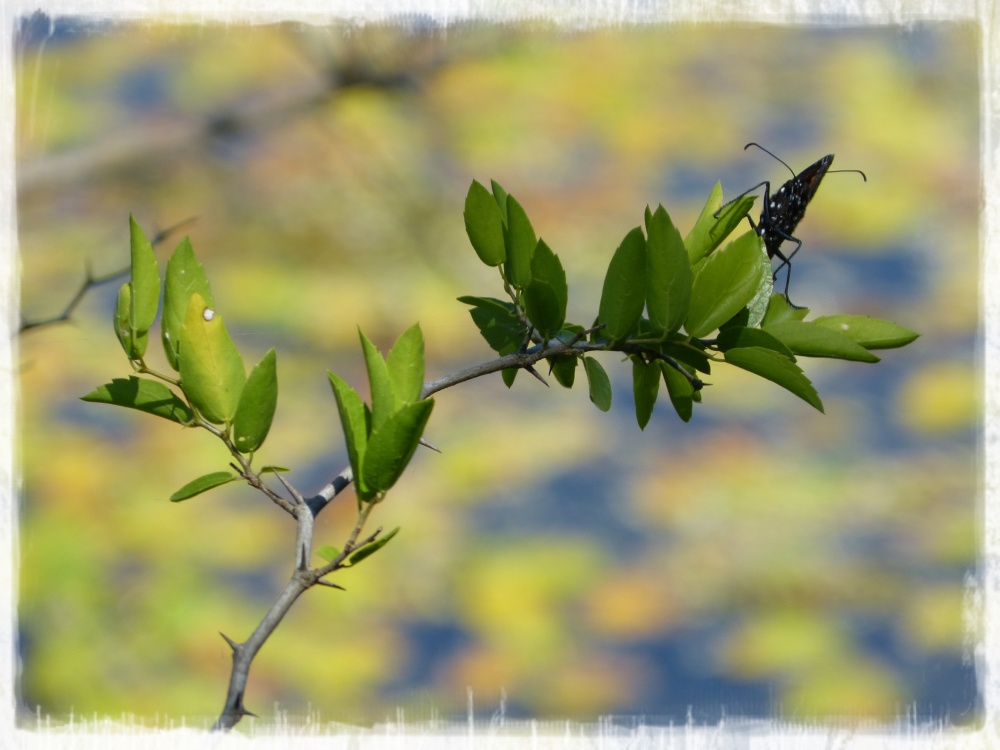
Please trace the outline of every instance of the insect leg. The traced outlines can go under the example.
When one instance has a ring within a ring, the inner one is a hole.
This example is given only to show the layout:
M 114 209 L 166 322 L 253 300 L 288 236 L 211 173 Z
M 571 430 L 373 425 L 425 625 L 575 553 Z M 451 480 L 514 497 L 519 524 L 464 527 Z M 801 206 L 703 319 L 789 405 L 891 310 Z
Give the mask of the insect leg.
M 776 280 L 778 273 L 782 268 L 787 266 L 784 294 L 786 300 L 793 308 L 802 309 L 801 307 L 792 303 L 788 295 L 788 291 L 790 282 L 791 264 L 791 260 L 801 247 L 802 241 L 786 233 L 776 229 L 775 234 L 781 237 L 782 239 L 796 243 L 795 249 L 786 256 L 779 249 L 775 248 L 773 252 L 773 256 L 778 258 L 782 261 L 773 272 L 773 279 Z
M 721 206 L 717 210 L 713 215 L 713 218 L 719 219 L 718 218 L 723 209 L 739 200 L 746 195 L 752 192 L 762 186 L 765 186 L 765 197 L 768 193 L 769 189 L 769 181 L 763 181 L 754 186 L 749 189 L 744 191 L 732 199 Z M 765 207 L 766 205 L 766 197 L 765 199 Z

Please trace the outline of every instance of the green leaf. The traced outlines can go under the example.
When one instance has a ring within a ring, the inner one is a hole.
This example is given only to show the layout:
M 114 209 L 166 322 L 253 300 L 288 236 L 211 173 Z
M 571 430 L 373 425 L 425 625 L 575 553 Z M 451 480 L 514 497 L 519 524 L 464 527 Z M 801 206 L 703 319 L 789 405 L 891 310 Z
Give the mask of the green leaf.
M 222 316 L 207 306 L 199 293 L 195 292 L 190 297 L 186 319 L 180 331 L 179 368 L 182 386 L 187 397 L 206 420 L 217 424 L 232 422 L 246 379 L 243 361 L 225 327 Z
M 591 357 L 584 357 L 583 360 L 588 380 L 590 399 L 600 410 L 605 412 L 609 411 L 612 401 L 612 393 L 610 381 L 606 372 L 599 362 Z
M 192 422 L 194 414 L 185 402 L 161 382 L 134 376 L 124 379 L 115 379 L 82 397 L 83 401 L 111 404 L 134 409 L 158 416 L 183 425 Z
M 185 237 L 177 247 L 168 262 L 164 287 L 164 302 L 161 322 L 163 345 L 168 362 L 175 371 L 179 371 L 179 360 L 178 353 L 182 327 L 185 321 L 191 296 L 195 293 L 199 294 L 207 307 L 214 307 L 214 300 L 203 266 L 197 260 L 189 240 Z
M 133 330 L 144 334 L 153 325 L 159 305 L 160 291 L 160 279 L 158 265 L 152 247 L 134 218 L 130 214 L 131 264 L 132 303 L 130 320 Z
M 131 324 L 132 296 L 132 289 L 130 284 L 126 283 L 119 290 L 114 318 L 115 333 L 129 360 L 134 361 L 142 358 L 148 344 L 148 332 L 138 333 Z
M 646 259 L 647 266 L 646 305 L 650 321 L 658 332 L 673 333 L 680 328 L 687 313 L 691 295 L 693 276 L 687 253 L 680 235 L 661 204 L 647 220 L 648 235 Z
M 793 352 L 802 356 L 834 358 L 871 363 L 878 362 L 879 358 L 844 334 L 832 328 L 817 325 L 812 322 L 787 320 L 765 327 L 764 331 L 782 342 Z
M 363 402 L 355 390 L 336 374 L 328 371 L 328 375 L 336 400 L 344 434 L 350 463 L 355 481 L 356 492 L 359 498 L 368 495 L 368 487 L 363 483 L 362 466 L 367 447 L 370 428 L 370 418 Z
M 489 266 L 498 266 L 506 260 L 503 228 L 504 218 L 496 200 L 481 184 L 474 180 L 471 185 L 466 198 L 464 215 L 466 230 L 473 247 L 482 262 Z
M 812 322 L 819 326 L 830 328 L 850 338 L 865 349 L 888 349 L 902 347 L 914 341 L 921 334 L 889 321 L 858 315 L 834 315 L 817 318 Z
M 187 499 L 219 486 L 240 480 L 240 476 L 230 471 L 219 471 L 202 476 L 186 484 L 168 498 L 173 502 L 179 502 Z
M 480 307 L 502 313 L 506 313 L 513 316 L 515 308 L 511 302 L 488 297 L 481 297 L 465 295 L 457 298 L 459 302 L 475 307 Z
M 237 449 L 244 454 L 256 451 L 263 443 L 270 429 L 276 409 L 278 390 L 276 371 L 276 355 L 273 347 L 265 355 L 261 362 L 253 368 L 243 388 L 233 421 L 232 438 Z
M 717 220 L 713 215 L 723 204 L 721 183 L 716 182 L 700 215 L 692 229 L 684 240 L 691 265 L 708 255 L 723 242 L 748 214 L 756 197 L 748 195 L 728 206 L 720 213 Z
M 665 342 L 658 347 L 661 353 L 689 366 L 694 369 L 705 374 L 711 374 L 711 362 L 706 354 L 692 344 L 687 345 L 680 343 Z
M 761 275 L 764 271 L 757 234 L 748 232 L 721 250 L 714 253 L 704 261 L 694 278 L 691 301 L 685 328 L 690 335 L 699 338 L 718 328 L 752 300 L 757 290 Z
M 727 362 L 771 381 L 793 393 L 823 413 L 823 406 L 815 389 L 799 367 L 785 356 L 773 350 L 759 347 L 748 347 L 728 350 L 724 355 Z
M 504 383 L 508 388 L 511 388 L 519 371 L 517 368 L 508 368 L 501 371 L 501 376 Z
M 737 326 L 721 331 L 716 340 L 716 345 L 720 351 L 724 352 L 734 348 L 747 347 L 762 347 L 779 352 L 794 362 L 795 358 L 793 353 L 784 343 L 767 332 L 756 328 Z
M 731 328 L 754 327 L 750 325 L 750 312 L 748 307 L 743 307 L 735 315 L 719 327 L 720 334 Z
M 464 296 L 457 299 L 462 302 L 474 306 L 470 311 L 471 317 L 490 347 L 499 354 L 503 356 L 517 351 L 525 340 L 527 329 L 516 316 L 513 304 L 492 298 Z
M 398 402 L 402 404 L 411 403 L 420 400 L 423 391 L 424 365 L 424 341 L 419 324 L 415 324 L 400 335 L 387 355 L 386 362 L 393 390 Z
M 632 357 L 633 369 L 633 389 L 637 421 L 642 431 L 648 423 L 653 411 L 658 393 L 661 370 L 658 361 L 648 364 L 640 357 Z
M 616 251 L 609 265 L 604 282 L 599 308 L 598 320 L 606 325 L 600 335 L 615 343 L 621 341 L 637 326 L 645 303 L 646 279 L 646 241 L 641 229 L 637 226 L 628 233 Z
M 353 565 L 358 563 L 370 556 L 385 546 L 399 531 L 401 527 L 396 527 L 386 534 L 375 540 L 361 547 L 356 551 L 350 555 L 349 561 Z
M 766 247 L 762 239 L 758 236 L 757 241 L 761 259 L 762 271 L 756 292 L 747 306 L 748 314 L 747 325 L 755 328 L 760 326 L 770 306 L 770 302 L 774 289 L 774 278 L 771 272 L 771 262 L 768 256 Z
M 579 358 L 576 356 L 569 355 L 554 357 L 550 359 L 551 373 L 559 384 L 566 388 L 572 388 L 575 381 L 575 374 Z
M 788 320 L 802 320 L 807 316 L 809 312 L 808 308 L 800 308 L 792 307 L 783 294 L 777 293 L 770 297 L 765 315 L 760 324 L 763 329 L 771 325 Z
M 362 476 L 370 496 L 360 498 L 366 500 L 379 493 L 384 493 L 394 485 L 405 469 L 417 447 L 433 407 L 433 398 L 404 406 L 394 413 L 380 426 L 373 427 L 362 466 Z
M 678 416 L 685 422 L 689 422 L 692 416 L 693 408 L 693 397 L 695 393 L 691 382 L 681 373 L 666 362 L 659 361 L 660 368 L 667 388 L 670 400 Z
M 290 468 L 273 465 L 268 465 L 263 467 L 259 470 L 259 474 L 270 473 L 280 473 L 289 472 Z
M 387 364 L 379 351 L 375 346 L 363 333 L 359 327 L 359 335 L 362 345 L 370 384 L 372 419 L 372 431 L 377 430 L 396 410 L 396 398 Z
M 332 562 L 340 555 L 340 551 L 338 548 L 328 545 L 324 545 L 315 550 L 315 553 L 320 557 L 328 562 Z
M 531 283 L 525 288 L 523 298 L 527 316 L 543 338 L 548 339 L 560 331 L 565 321 L 568 293 L 565 273 L 559 259 L 543 241 L 539 239 L 531 263 Z
M 532 276 L 531 266 L 533 254 L 537 245 L 537 237 L 524 210 L 512 195 L 507 196 L 507 225 L 505 235 L 506 260 L 505 269 L 506 277 L 513 286 L 524 290 L 531 282 Z
M 507 201 L 508 193 L 499 183 L 491 179 L 491 186 L 493 195 L 498 206 L 500 208 L 504 224 L 506 225 L 508 221 L 507 206 Z

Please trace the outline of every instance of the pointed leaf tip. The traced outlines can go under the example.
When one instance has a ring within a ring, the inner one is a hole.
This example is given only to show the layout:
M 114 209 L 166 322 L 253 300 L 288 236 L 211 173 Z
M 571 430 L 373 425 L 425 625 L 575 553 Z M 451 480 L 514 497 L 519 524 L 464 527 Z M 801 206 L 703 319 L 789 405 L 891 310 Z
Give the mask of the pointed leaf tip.
M 186 484 L 170 497 L 170 502 L 179 502 L 190 498 L 214 488 L 226 484 L 239 480 L 239 476 L 229 471 L 221 471 L 204 475 Z
M 504 219 L 502 211 L 494 198 L 484 186 L 474 180 L 471 185 L 466 198 L 464 216 L 467 235 L 474 249 L 482 262 L 489 266 L 498 266 L 506 260 L 503 225 Z
M 251 372 L 242 391 L 233 420 L 233 442 L 237 449 L 244 454 L 256 451 L 263 443 L 269 431 L 275 415 L 278 392 L 275 349 L 271 348 L 265 355 L 261 362 L 257 364 Z
M 524 292 L 524 304 L 529 319 L 544 339 L 548 339 L 554 336 L 562 327 L 565 321 L 568 293 L 565 273 L 559 258 L 543 241 L 539 239 L 531 263 L 532 280 Z
M 412 403 L 420 399 L 423 389 L 424 367 L 424 341 L 419 324 L 415 324 L 401 334 L 387 355 L 386 363 L 394 394 L 399 404 Z
M 506 275 L 511 284 L 522 289 L 526 288 L 532 281 L 532 257 L 537 245 L 537 237 L 525 211 L 512 195 L 507 195 L 507 215 L 508 221 L 505 233 L 506 263 Z
M 601 364 L 592 357 L 584 357 L 583 359 L 588 382 L 590 399 L 599 410 L 606 412 L 610 410 L 612 402 L 612 391 L 609 377 Z
M 599 308 L 598 322 L 606 324 L 601 336 L 613 341 L 623 340 L 637 325 L 645 304 L 646 272 L 646 241 L 641 229 L 637 226 L 627 234 L 613 256 L 605 276 Z

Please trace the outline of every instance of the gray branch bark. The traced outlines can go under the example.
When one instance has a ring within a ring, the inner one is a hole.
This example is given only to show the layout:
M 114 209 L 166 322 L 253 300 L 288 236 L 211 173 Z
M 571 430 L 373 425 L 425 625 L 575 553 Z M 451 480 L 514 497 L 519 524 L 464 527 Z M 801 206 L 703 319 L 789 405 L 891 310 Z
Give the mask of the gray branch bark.
M 321 579 L 341 568 L 351 552 L 376 539 L 381 529 L 359 543 L 358 538 L 374 505 L 366 504 L 342 551 L 335 560 L 318 568 L 309 568 L 309 561 L 312 553 L 314 519 L 321 510 L 354 480 L 349 466 L 342 471 L 313 497 L 294 505 L 293 514 L 297 521 L 295 561 L 293 573 L 273 604 L 247 640 L 239 643 L 222 633 L 232 652 L 232 667 L 224 707 L 213 727 L 216 731 L 229 731 L 245 716 L 255 716 L 245 705 L 246 689 L 251 665 L 258 652 L 299 597 L 315 584 L 342 588 Z M 575 347 L 555 341 L 549 346 L 540 346 L 493 360 L 425 384 L 423 398 L 445 389 L 472 379 L 513 367 L 526 368 L 547 357 L 566 353 Z M 591 350 L 590 345 L 576 344 L 577 350 Z

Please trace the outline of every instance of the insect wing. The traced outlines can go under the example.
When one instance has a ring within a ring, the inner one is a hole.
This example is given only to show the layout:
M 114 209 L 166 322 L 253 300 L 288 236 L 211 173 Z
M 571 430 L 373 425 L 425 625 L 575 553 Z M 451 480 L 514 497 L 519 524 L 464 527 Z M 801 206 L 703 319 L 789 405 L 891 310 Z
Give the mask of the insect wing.
M 777 248 L 785 239 L 789 239 L 803 216 L 808 205 L 833 161 L 833 155 L 827 155 L 785 183 L 776 192 L 769 196 L 766 213 L 761 214 L 761 228 L 771 231 L 764 233 L 772 258 L 777 252 Z
M 811 200 L 819 185 L 832 163 L 834 156 L 831 154 L 824 157 L 809 167 L 797 176 L 794 181 L 800 183 L 804 188 L 803 200 L 807 203 Z

